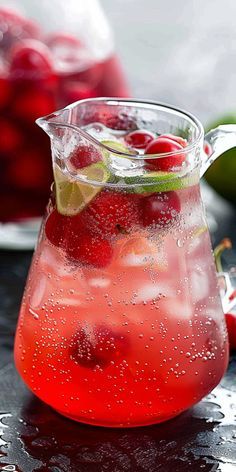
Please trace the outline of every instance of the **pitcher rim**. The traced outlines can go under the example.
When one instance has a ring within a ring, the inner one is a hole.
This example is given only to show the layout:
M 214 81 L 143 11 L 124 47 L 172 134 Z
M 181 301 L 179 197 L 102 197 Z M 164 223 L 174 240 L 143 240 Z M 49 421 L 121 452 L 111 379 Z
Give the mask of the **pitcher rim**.
M 204 135 L 204 131 L 202 123 L 192 114 L 182 109 L 163 102 L 157 102 L 153 100 L 137 99 L 131 98 L 129 98 L 96 97 L 98 98 L 90 98 L 76 101 L 63 108 L 44 116 L 37 118 L 36 124 L 43 128 L 45 128 L 44 124 L 48 124 L 54 128 L 55 127 L 69 128 L 81 134 L 84 138 L 98 146 L 117 155 L 130 159 L 135 159 L 140 160 L 165 158 L 193 151 L 201 141 Z M 72 110 L 84 103 L 96 103 L 98 102 L 102 102 L 108 105 L 124 105 L 131 103 L 139 105 L 140 104 L 149 105 L 155 107 L 172 111 L 190 119 L 194 124 L 198 131 L 198 135 L 194 141 L 183 148 L 175 151 L 155 154 L 147 154 L 139 155 L 136 153 L 127 153 L 113 148 L 101 142 L 79 126 L 71 123 L 62 123 L 58 121 L 50 121 L 51 118 L 55 118 L 67 110 Z

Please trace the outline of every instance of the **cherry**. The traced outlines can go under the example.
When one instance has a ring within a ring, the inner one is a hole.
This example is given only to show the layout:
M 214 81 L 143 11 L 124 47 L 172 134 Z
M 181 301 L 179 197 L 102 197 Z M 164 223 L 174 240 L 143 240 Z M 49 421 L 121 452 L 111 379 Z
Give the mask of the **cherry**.
M 91 235 L 84 219 L 84 214 L 83 212 L 73 217 L 65 216 L 58 213 L 55 209 L 48 217 L 45 224 L 45 232 L 46 236 L 52 244 L 65 250 L 69 258 L 75 261 L 91 265 L 95 267 L 100 268 L 107 266 L 110 263 L 113 253 L 112 247 L 110 243 L 107 239 Z
M 87 368 L 93 368 L 97 366 L 104 368 L 109 365 L 111 361 L 115 361 L 123 359 L 127 354 L 129 350 L 129 344 L 127 338 L 119 332 L 115 331 L 109 327 L 103 324 L 93 328 L 88 325 L 77 331 L 70 341 L 69 348 L 69 352 L 70 358 L 78 364 Z
M 60 214 L 55 208 L 49 215 L 46 220 L 45 225 L 45 233 L 48 240 L 54 245 L 58 247 L 62 247 L 62 248 L 66 247 L 66 240 L 65 236 L 69 230 L 70 233 L 71 225 L 71 218 Z
M 143 218 L 143 222 L 144 226 L 155 224 L 163 225 L 167 224 L 171 221 L 177 216 L 180 211 L 180 201 L 178 196 L 176 192 L 172 191 L 168 192 L 163 192 L 143 198 L 142 201 Z
M 155 136 L 154 134 L 145 130 L 138 130 L 130 133 L 126 135 L 124 139 L 128 145 L 134 148 L 141 149 L 145 149 L 150 142 L 154 140 Z
M 50 51 L 45 44 L 37 40 L 33 39 L 27 39 L 18 44 L 12 49 L 10 68 L 10 73 L 15 76 L 22 77 L 22 75 L 30 74 L 30 76 L 42 76 L 49 75 L 53 70 L 53 60 Z
M 19 148 L 23 141 L 23 136 L 19 129 L 14 123 L 9 120 L 4 118 L 0 118 L 0 149 L 1 153 L 5 153 L 7 154 L 13 152 Z
M 165 137 L 160 136 L 149 144 L 145 150 L 145 154 L 151 154 L 155 155 L 165 153 L 173 153 L 184 148 L 177 142 Z M 179 167 L 184 162 L 185 158 L 185 154 L 174 154 L 171 156 L 163 157 L 159 158 L 147 159 L 146 163 L 150 165 L 152 169 L 160 171 L 170 171 L 175 167 Z
M 209 157 L 212 153 L 213 151 L 211 146 L 208 142 L 204 141 L 204 150 L 205 154 Z
M 50 91 L 45 90 L 41 90 L 37 88 L 29 88 L 28 90 L 22 91 L 22 93 L 17 96 L 12 106 L 12 111 L 14 115 L 21 119 L 31 123 L 35 121 L 36 118 L 47 115 L 54 111 L 56 107 L 55 102 L 53 95 Z
M 171 139 L 172 141 L 176 142 L 182 146 L 182 147 L 186 147 L 188 143 L 186 139 L 182 138 L 182 137 L 171 134 L 163 134 L 159 137 Z
M 107 266 L 111 261 L 113 253 L 113 250 L 110 242 L 106 239 L 92 235 L 87 232 L 86 234 L 79 234 L 75 245 L 75 241 L 73 241 L 73 236 L 69 238 L 68 243 L 67 252 L 70 258 L 84 264 L 88 264 L 98 268 L 102 268 Z
M 95 199 L 90 204 L 85 213 L 92 231 L 98 232 L 102 235 L 111 236 L 123 231 L 128 231 L 132 229 L 134 225 L 140 224 L 141 216 L 139 204 L 139 200 L 135 195 L 129 194 L 108 192 L 107 190 L 99 193 Z
M 77 169 L 83 168 L 102 160 L 102 156 L 99 150 L 94 146 L 90 144 L 87 144 L 81 143 L 72 153 L 70 156 L 70 163 Z
M 104 113 L 100 113 L 98 121 L 103 124 L 109 128 L 116 130 L 130 131 L 138 129 L 135 120 L 130 116 L 125 113 L 121 113 L 117 115 L 108 113 L 107 111 L 104 111 Z

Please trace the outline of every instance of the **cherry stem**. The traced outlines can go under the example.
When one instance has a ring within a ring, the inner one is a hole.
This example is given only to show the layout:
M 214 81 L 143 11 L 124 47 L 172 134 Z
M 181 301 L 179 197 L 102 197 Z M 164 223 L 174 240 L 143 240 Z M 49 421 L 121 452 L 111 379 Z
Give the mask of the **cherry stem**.
M 216 247 L 214 250 L 214 254 L 217 272 L 223 272 L 222 262 L 221 259 L 222 253 L 223 253 L 225 249 L 230 249 L 232 248 L 232 244 L 230 239 L 228 238 L 224 238 Z

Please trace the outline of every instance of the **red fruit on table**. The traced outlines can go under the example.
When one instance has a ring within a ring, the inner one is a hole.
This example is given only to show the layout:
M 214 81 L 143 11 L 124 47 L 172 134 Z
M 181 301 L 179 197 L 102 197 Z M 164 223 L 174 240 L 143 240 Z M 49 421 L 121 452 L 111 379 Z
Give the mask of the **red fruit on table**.
M 227 327 L 228 332 L 230 349 L 235 351 L 236 347 L 236 312 L 234 313 L 228 313 L 225 315 Z
M 67 249 L 67 253 L 71 259 L 81 263 L 91 265 L 98 268 L 102 268 L 107 266 L 111 262 L 113 251 L 111 244 L 107 239 L 89 234 L 89 232 L 85 233 L 79 234 L 77 238 L 74 238 L 72 234 L 69 239 Z
M 154 140 L 155 136 L 154 134 L 148 131 L 144 130 L 136 130 L 126 135 L 124 139 L 127 144 L 131 147 L 139 149 L 144 149 L 146 148 L 148 144 Z
M 145 154 L 151 154 L 155 155 L 167 153 L 174 153 L 178 152 L 184 148 L 177 142 L 165 137 L 160 136 L 154 140 L 149 144 L 145 150 Z M 181 166 L 185 159 L 185 153 L 181 153 L 179 154 L 174 154 L 171 156 L 162 157 L 158 158 L 158 157 L 151 159 L 147 159 L 146 162 L 153 170 L 164 171 L 169 171 Z
M 85 211 L 85 214 L 88 219 L 88 221 L 92 232 L 93 228 L 96 234 L 98 231 L 100 235 L 105 235 L 109 236 L 131 230 L 135 225 L 139 225 L 141 220 L 141 215 L 140 211 L 139 200 L 137 196 L 133 194 L 127 194 L 108 192 L 104 191 L 99 193 L 95 199 L 90 204 Z
M 54 98 L 52 92 L 42 89 L 42 90 L 35 88 L 28 89 L 22 92 L 15 100 L 12 106 L 12 111 L 14 115 L 20 119 L 30 123 L 34 122 L 36 118 L 47 115 L 54 111 L 56 107 Z
M 142 204 L 142 208 L 143 222 L 144 226 L 148 226 L 153 224 L 157 224 L 163 226 L 171 222 L 179 214 L 181 207 L 179 198 L 176 192 L 171 191 L 169 192 L 163 192 L 151 195 L 152 196 L 144 197 L 141 202 Z
M 53 70 L 53 59 L 50 51 L 46 45 L 39 41 L 34 39 L 27 39 L 16 45 L 13 49 L 11 53 L 10 62 L 10 73 L 15 77 L 20 77 L 29 76 L 31 77 L 36 75 L 37 77 L 41 76 L 42 77 L 49 75 Z
M 0 153 L 3 154 L 7 154 L 11 153 L 15 151 L 22 145 L 24 138 L 21 132 L 17 126 L 13 122 L 9 120 L 4 118 L 0 118 Z
M 94 146 L 90 144 L 83 144 L 81 143 L 72 153 L 70 156 L 70 162 L 75 169 L 80 169 L 88 166 L 94 163 L 98 162 L 102 160 L 102 156 L 100 151 Z
M 127 339 L 125 336 L 105 325 L 101 325 L 94 328 L 90 327 L 88 324 L 77 331 L 70 341 L 69 350 L 69 356 L 76 363 L 86 368 L 94 368 L 98 366 L 101 368 L 107 367 L 110 363 L 124 359 L 129 350 L 129 344 Z

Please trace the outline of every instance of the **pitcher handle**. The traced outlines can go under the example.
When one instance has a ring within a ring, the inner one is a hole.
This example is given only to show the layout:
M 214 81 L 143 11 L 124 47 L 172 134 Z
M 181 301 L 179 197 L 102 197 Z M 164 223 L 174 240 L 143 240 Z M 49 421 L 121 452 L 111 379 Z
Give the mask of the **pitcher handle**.
M 209 146 L 209 153 L 204 153 L 204 155 L 200 173 L 200 177 L 202 177 L 213 162 L 226 151 L 236 146 L 236 124 L 229 124 L 227 125 L 221 125 L 216 128 L 209 131 L 205 136 L 205 141 Z

